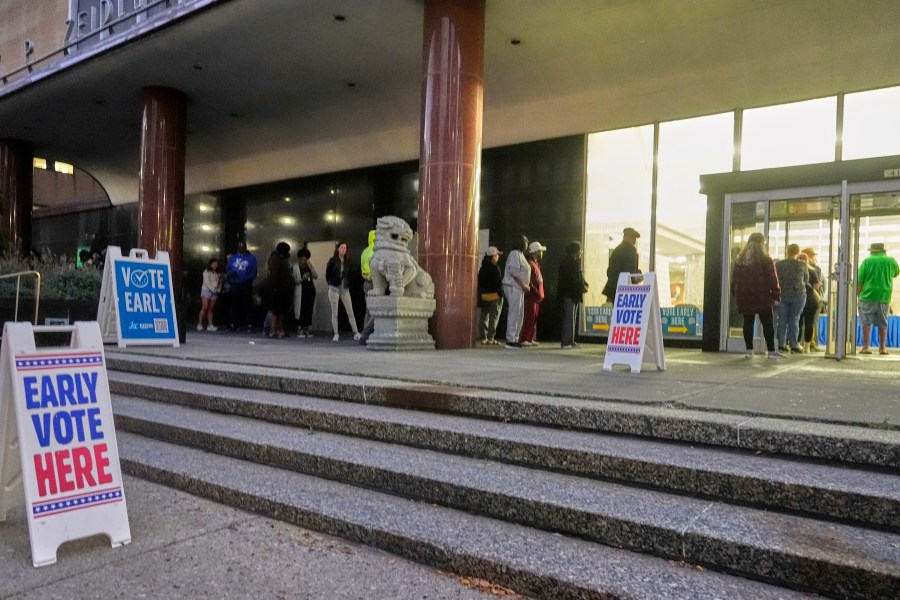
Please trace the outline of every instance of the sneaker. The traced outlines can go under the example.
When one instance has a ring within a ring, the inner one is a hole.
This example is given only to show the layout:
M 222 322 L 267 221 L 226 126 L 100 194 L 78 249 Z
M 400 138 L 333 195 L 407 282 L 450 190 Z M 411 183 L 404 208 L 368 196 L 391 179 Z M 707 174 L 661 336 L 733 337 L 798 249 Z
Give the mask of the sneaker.
M 207 331 L 214 332 L 215 332 L 219 329 L 217 327 L 211 324 L 207 327 Z
M 803 352 L 802 348 L 798 347 L 794 347 L 790 349 L 790 353 L 793 354 L 803 354 Z
M 490 344 L 490 340 L 486 339 L 482 339 L 478 342 L 482 345 L 488 345 Z
M 566 345 L 561 345 L 561 348 L 564 349 L 574 349 L 575 346 L 572 344 L 564 344 Z
M 768 358 L 771 359 L 783 359 L 787 356 L 781 352 L 776 350 L 768 353 Z
M 507 341 L 505 345 L 505 348 L 510 349 L 522 349 L 523 345 L 521 343 L 517 342 L 513 342 Z
M 204 328 L 202 324 L 198 324 L 196 329 L 198 330 L 196 331 L 204 331 Z
M 305 337 L 308 338 L 312 338 L 314 337 L 312 333 L 308 331 L 305 332 Z
M 787 345 L 783 345 L 778 347 L 778 351 L 786 354 L 790 352 L 790 348 Z
M 332 339 L 333 342 L 338 342 L 339 340 L 339 334 L 334 334 L 333 338 Z
M 353 339 L 356 341 L 358 341 L 362 338 L 361 333 L 357 332 L 355 333 L 354 334 Z
M 744 354 L 744 358 L 747 359 L 751 359 L 754 357 L 754 353 L 753 350 L 747 350 Z
M 527 340 L 525 340 L 519 343 L 523 347 L 530 347 L 536 345 L 535 343 Z

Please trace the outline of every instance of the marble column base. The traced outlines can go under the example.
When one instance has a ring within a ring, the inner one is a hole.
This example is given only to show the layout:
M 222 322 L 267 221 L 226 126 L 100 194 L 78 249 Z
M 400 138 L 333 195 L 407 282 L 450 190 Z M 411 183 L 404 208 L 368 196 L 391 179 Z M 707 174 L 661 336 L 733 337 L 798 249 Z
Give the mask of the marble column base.
M 435 342 L 428 331 L 428 320 L 434 312 L 436 305 L 435 300 L 418 298 L 393 296 L 369 296 L 367 300 L 367 307 L 374 319 L 374 333 L 368 338 L 367 345 L 368 350 L 388 350 L 392 351 L 411 350 L 435 350 Z

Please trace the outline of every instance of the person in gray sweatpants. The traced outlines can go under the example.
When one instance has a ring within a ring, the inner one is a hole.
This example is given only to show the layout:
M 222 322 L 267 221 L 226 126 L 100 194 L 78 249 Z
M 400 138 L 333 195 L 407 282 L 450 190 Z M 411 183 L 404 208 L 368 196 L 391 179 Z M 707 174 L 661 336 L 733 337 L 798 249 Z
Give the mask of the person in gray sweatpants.
M 507 299 L 508 309 L 505 348 L 516 349 L 522 348 L 519 338 L 524 318 L 524 295 L 529 289 L 531 270 L 524 253 L 528 245 L 528 238 L 522 234 L 520 242 L 509 254 L 505 266 L 503 281 L 504 293 Z

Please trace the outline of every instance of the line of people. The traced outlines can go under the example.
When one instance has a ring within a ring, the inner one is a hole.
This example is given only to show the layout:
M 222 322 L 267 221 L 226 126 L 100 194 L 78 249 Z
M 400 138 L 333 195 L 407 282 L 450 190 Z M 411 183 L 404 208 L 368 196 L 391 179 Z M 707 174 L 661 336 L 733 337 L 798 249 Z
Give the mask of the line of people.
M 732 296 L 743 319 L 743 333 L 747 359 L 754 356 L 753 343 L 755 320 L 758 316 L 770 359 L 783 359 L 788 353 L 795 354 L 819 351 L 817 340 L 818 315 L 825 309 L 822 295 L 824 279 L 821 269 L 816 263 L 816 252 L 811 248 L 802 249 L 796 244 L 787 245 L 785 259 L 775 262 L 768 253 L 765 237 L 760 233 L 752 233 L 735 259 L 730 287 Z M 863 343 L 862 354 L 871 354 L 869 342 L 872 325 L 879 327 L 879 354 L 889 354 L 886 348 L 887 320 L 892 292 L 892 281 L 898 274 L 897 261 L 887 255 L 883 243 L 873 243 L 869 248 L 870 256 L 859 265 L 857 291 L 860 322 L 863 328 Z
M 478 303 L 481 310 L 479 325 L 480 341 L 481 345 L 499 345 L 496 335 L 499 318 L 505 301 L 507 305 L 507 317 L 505 347 L 509 349 L 519 349 L 538 346 L 537 327 L 541 304 L 545 297 L 544 282 L 540 263 L 547 248 L 537 241 L 529 242 L 527 236 L 521 235 L 519 244 L 509 252 L 502 275 L 498 264 L 502 252 L 495 246 L 490 246 L 484 256 L 478 275 Z M 584 294 L 588 288 L 583 276 L 581 261 L 582 250 L 580 242 L 573 241 L 566 247 L 566 256 L 560 264 L 556 298 L 562 307 L 562 327 L 561 348 L 576 348 L 577 321 Z
M 297 337 L 310 339 L 316 296 L 315 283 L 319 276 L 311 261 L 311 251 L 305 247 L 297 251 L 295 262 L 290 263 L 290 245 L 280 241 L 269 256 L 266 277 L 257 288 L 260 302 L 266 312 L 262 330 L 269 337 L 281 339 L 287 336 L 286 327 L 290 315 L 297 324 Z M 254 286 L 258 273 L 257 259 L 248 249 L 245 242 L 239 242 L 236 251 L 228 257 L 224 273 L 220 271 L 218 258 L 210 258 L 203 273 L 200 293 L 201 301 L 197 330 L 214 332 L 218 330 L 213 321 L 216 304 L 221 294 L 227 293 L 230 301 L 228 331 L 253 331 L 254 297 Z M 355 339 L 363 343 L 374 328 L 368 318 L 361 333 L 357 326 L 350 291 L 351 256 L 347 242 L 338 242 L 326 266 L 325 272 L 334 342 L 339 341 L 339 304 L 343 304 Z M 368 262 L 373 252 L 374 230 L 369 235 L 369 243 L 360 260 L 364 279 L 369 279 Z

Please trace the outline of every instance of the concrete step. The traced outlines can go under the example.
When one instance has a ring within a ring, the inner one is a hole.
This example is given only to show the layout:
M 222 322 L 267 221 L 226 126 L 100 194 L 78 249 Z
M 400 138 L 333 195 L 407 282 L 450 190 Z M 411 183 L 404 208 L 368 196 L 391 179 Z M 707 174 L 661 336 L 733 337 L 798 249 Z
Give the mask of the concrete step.
M 891 598 L 900 593 L 900 535 L 732 505 L 500 463 L 304 429 L 133 398 L 116 397 L 114 405 L 118 426 L 123 430 L 258 463 L 301 472 L 565 534 L 597 542 L 681 560 L 797 588 L 849 598 Z
M 127 381 L 126 373 L 137 373 L 231 387 L 274 391 L 367 404 L 403 407 L 495 420 L 679 441 L 881 467 L 900 468 L 900 431 L 808 421 L 789 420 L 741 414 L 686 409 L 668 405 L 648 406 L 619 401 L 508 393 L 470 388 L 254 366 L 248 369 L 232 364 L 149 356 L 130 356 L 124 353 L 109 353 L 107 357 L 108 368 L 124 373 L 116 380 L 121 383 Z
M 807 594 L 708 570 L 678 561 L 669 561 L 412 500 L 149 439 L 124 432 L 118 436 L 123 469 L 127 473 L 187 491 L 191 493 L 288 522 L 377 547 L 447 571 L 487 579 L 532 596 L 549 600 L 808 600 Z
M 871 527 L 900 531 L 900 477 L 895 473 L 787 459 L 742 451 L 598 433 L 570 431 L 385 407 L 355 404 L 296 395 L 203 384 L 173 387 L 172 381 L 152 376 L 110 373 L 110 384 L 115 393 L 313 429 L 585 476 L 621 481 L 699 496 L 853 522 Z

